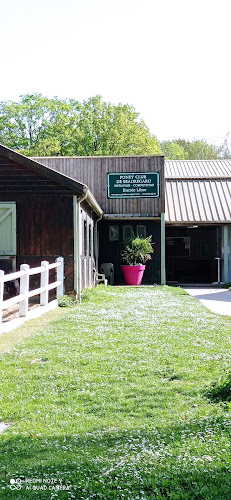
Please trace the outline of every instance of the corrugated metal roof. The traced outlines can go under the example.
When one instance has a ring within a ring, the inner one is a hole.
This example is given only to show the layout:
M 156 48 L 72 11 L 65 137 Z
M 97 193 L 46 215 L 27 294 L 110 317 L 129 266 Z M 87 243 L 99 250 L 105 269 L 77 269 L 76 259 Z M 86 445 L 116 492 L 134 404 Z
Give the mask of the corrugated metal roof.
M 165 218 L 167 223 L 231 223 L 231 178 L 229 179 L 193 179 L 189 180 L 177 179 L 166 180 L 166 199 Z
M 231 160 L 226 160 L 221 159 L 217 160 L 165 160 L 165 175 L 166 179 L 175 178 L 231 178 Z

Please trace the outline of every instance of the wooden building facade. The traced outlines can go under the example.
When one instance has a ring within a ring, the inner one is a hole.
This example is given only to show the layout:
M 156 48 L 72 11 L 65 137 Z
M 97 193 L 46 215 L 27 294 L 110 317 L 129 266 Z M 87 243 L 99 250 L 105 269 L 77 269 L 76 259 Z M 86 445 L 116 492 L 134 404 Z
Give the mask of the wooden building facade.
M 97 224 L 96 220 L 102 216 L 102 211 L 93 196 L 85 185 L 56 172 L 32 160 L 12 151 L 0 145 L 0 267 L 9 273 L 19 268 L 20 264 L 26 263 L 33 267 L 37 267 L 43 259 L 52 262 L 59 256 L 64 257 L 65 286 L 65 292 L 70 293 L 93 285 L 95 281 L 95 228 Z
M 72 178 L 80 181 L 87 185 L 93 194 L 103 211 L 103 216 L 99 223 L 99 268 L 104 263 L 113 263 L 114 269 L 115 283 L 123 283 L 121 268 L 122 260 L 120 255 L 123 239 L 133 233 L 145 236 L 152 235 L 152 240 L 154 244 L 154 253 L 152 261 L 148 262 L 143 281 L 147 283 L 165 283 L 165 226 L 164 222 L 165 198 L 164 156 L 133 156 L 131 157 L 56 157 L 34 158 L 45 165 Z M 126 174 L 159 173 L 159 192 L 157 197 L 123 197 L 112 199 L 108 197 L 108 174 Z
M 167 274 L 167 282 L 190 283 L 210 283 L 217 280 L 217 259 L 221 259 L 221 277 L 223 281 L 231 281 L 231 161 L 166 162 L 162 156 L 104 157 L 62 157 L 28 158 L 0 145 L 0 266 L 7 271 L 18 269 L 22 262 L 36 267 L 42 260 L 54 261 L 59 255 L 65 258 L 65 293 L 76 291 L 79 295 L 83 289 L 94 285 L 97 272 L 103 264 L 112 263 L 114 268 L 114 283 L 123 284 L 121 252 L 123 240 L 133 234 L 145 237 L 151 235 L 154 246 L 153 258 L 147 265 L 143 283 L 165 283 Z M 110 178 L 127 180 L 147 178 L 156 175 L 158 188 L 155 194 L 136 194 L 142 190 L 125 189 L 121 196 L 110 193 Z

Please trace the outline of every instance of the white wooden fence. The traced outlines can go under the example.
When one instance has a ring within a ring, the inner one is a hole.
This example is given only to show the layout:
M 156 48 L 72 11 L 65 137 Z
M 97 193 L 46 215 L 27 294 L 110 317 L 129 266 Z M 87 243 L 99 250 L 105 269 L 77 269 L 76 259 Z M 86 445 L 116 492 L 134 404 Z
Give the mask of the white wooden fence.
M 22 264 L 20 267 L 20 271 L 5 275 L 4 271 L 0 269 L 0 325 L 2 322 L 2 311 L 19 303 L 19 316 L 27 317 L 29 298 L 40 294 L 40 305 L 45 306 L 48 304 L 49 290 L 57 288 L 56 296 L 59 297 L 64 294 L 64 260 L 62 257 L 58 257 L 55 263 L 49 264 L 49 261 L 42 261 L 40 267 L 32 268 L 27 264 Z M 19 294 L 4 301 L 4 283 L 14 280 L 19 280 L 20 284 Z M 31 275 L 41 274 L 40 279 L 40 288 L 29 291 L 29 279 Z M 56 281 L 52 283 L 49 283 L 49 271 L 52 269 L 56 269 Z

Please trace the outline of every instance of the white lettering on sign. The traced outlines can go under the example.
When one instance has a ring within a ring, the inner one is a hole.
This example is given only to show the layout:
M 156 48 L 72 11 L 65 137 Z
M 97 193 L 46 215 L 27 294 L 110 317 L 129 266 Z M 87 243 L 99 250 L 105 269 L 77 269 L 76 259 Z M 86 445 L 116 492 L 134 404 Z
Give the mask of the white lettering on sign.
M 120 179 L 133 179 L 134 175 L 134 174 L 130 175 L 120 175 Z

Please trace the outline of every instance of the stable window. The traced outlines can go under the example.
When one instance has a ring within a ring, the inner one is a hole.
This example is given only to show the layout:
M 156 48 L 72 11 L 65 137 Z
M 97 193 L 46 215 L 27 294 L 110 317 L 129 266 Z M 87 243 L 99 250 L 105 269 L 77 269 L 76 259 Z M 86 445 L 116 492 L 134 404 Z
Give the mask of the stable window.
M 142 238 L 146 238 L 146 226 L 144 225 L 137 225 L 137 237 Z
M 84 255 L 87 256 L 88 252 L 87 237 L 87 223 L 85 219 L 84 222 Z
M 124 225 L 123 228 L 123 240 L 125 240 L 131 238 L 132 238 L 132 226 L 130 225 Z
M 91 224 L 89 224 L 89 255 L 92 256 L 93 256 L 93 232 L 92 228 L 93 229 Z
M 119 227 L 116 225 L 110 225 L 109 228 L 109 241 L 115 241 L 119 240 Z
M 167 237 L 166 240 L 166 255 L 169 256 L 174 256 L 185 257 L 190 256 L 190 237 Z

